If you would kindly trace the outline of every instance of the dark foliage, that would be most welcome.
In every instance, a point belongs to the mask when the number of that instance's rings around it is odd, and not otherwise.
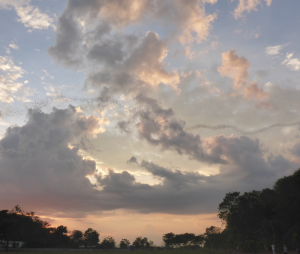
[[[300,168],[293,175],[282,178],[276,181],[273,189],[265,189],[261,191],[256,191],[246,192],[242,195],[238,192],[233,192],[227,193],[224,199],[219,205],[219,218],[225,223],[225,229],[221,234],[219,247],[228,248],[235,248],[238,246],[242,251],[255,253],[264,249],[274,243],[278,250],[282,250],[283,245],[287,245],[291,250],[296,248],[300,243]]]

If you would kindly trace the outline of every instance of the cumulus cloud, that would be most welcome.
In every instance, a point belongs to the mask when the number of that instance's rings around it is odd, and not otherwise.
[[[237,19],[243,17],[243,13],[247,11],[248,13],[254,10],[255,11],[257,11],[257,8],[255,8],[259,5],[263,5],[262,4],[263,1],[259,0],[239,0],[239,3],[236,9],[235,9],[233,14],[236,20]],[[266,5],[269,6],[271,5],[272,1],[273,0],[265,0]],[[231,0],[233,1],[235,0]]]
[[[52,113],[48,114],[32,110],[28,112],[29,119],[27,123],[21,127],[16,126],[8,128],[4,136],[0,141],[0,190],[12,196],[2,195],[1,201],[11,205],[14,203],[24,202],[33,207],[51,207],[55,210],[63,209],[64,204],[70,209],[71,207],[75,208],[85,199],[89,200],[93,198],[94,192],[93,186],[85,176],[94,174],[96,169],[94,161],[82,158],[78,153],[78,148],[70,148],[77,143],[87,135],[93,135],[101,129],[101,119],[97,120],[95,116],[86,117],[82,114],[78,114],[73,106],[68,107],[70,108],[64,110],[54,109]]]
[[[0,8],[4,8],[9,9],[12,7],[14,8],[16,12],[19,17],[18,21],[24,24],[24,26],[29,28],[41,30],[39,29],[46,29],[52,26],[54,27],[53,23],[53,19],[48,16],[47,14],[40,12],[40,10],[36,7],[30,5],[30,0],[3,0],[0,4]]]
[[[66,9],[58,20],[56,44],[48,49],[49,54],[58,62],[67,67],[88,71],[88,76],[86,80],[86,85],[101,86],[106,86],[106,91],[130,93],[137,90],[139,93],[147,89],[147,85],[153,89],[161,83],[169,86],[179,94],[180,90],[176,87],[180,80],[180,76],[176,70],[167,71],[165,62],[168,52],[166,41],[160,39],[156,33],[150,31],[142,38],[133,34],[121,34],[122,29],[148,19],[157,21],[166,28],[172,26],[173,33],[179,34],[179,39],[181,43],[188,47],[195,42],[200,43],[207,38],[212,27],[211,22],[216,19],[216,14],[206,15],[204,7],[205,3],[214,4],[216,0],[194,0],[188,1],[178,0],[172,1],[168,0],[158,1],[151,0],[133,1],[111,1],[97,0],[80,2],[68,1]]]
[[[180,90],[176,87],[180,80],[179,73],[175,70],[168,72],[164,67],[163,61],[167,55],[167,47],[165,43],[161,41],[156,33],[152,32],[148,32],[141,42],[129,51],[126,51],[126,57],[122,56],[121,49],[119,55],[115,49],[112,49],[113,55],[109,55],[109,51],[104,51],[100,48],[92,48],[93,52],[97,50],[97,54],[94,53],[93,60],[99,62],[106,61],[107,64],[99,70],[94,72],[90,72],[86,80],[86,85],[90,85],[94,87],[102,87],[106,85],[110,91],[126,94],[132,93],[135,94],[143,92],[148,89],[155,89],[160,84],[168,85],[179,94]],[[118,58],[120,63],[116,63]],[[107,47],[110,47],[114,44],[111,44]],[[108,65],[112,65],[111,69]]]
[[[153,32],[148,32],[141,42],[139,46],[137,47],[129,58],[124,64],[125,71],[129,71],[135,73],[139,77],[141,81],[149,84],[153,86],[156,86],[161,83],[171,86],[174,90],[179,91],[176,85],[180,82],[179,75],[174,69],[172,73],[167,72],[163,67],[163,61],[167,54],[167,48],[164,42],[159,40],[159,38],[157,34]]]
[[[218,72],[223,76],[231,77],[234,81],[233,89],[240,91],[242,87],[243,89],[244,98],[247,99],[253,98],[253,99],[261,101],[264,98],[268,98],[268,93],[264,91],[260,88],[256,82],[249,82],[249,78],[250,74],[248,70],[251,67],[247,59],[243,57],[239,57],[234,49],[227,52],[222,53],[222,66],[218,67]]]
[[[0,197],[0,202],[12,207],[17,203],[24,207],[28,206],[38,212],[46,214],[51,210],[52,216],[59,216],[78,217],[103,211],[118,209],[126,209],[144,213],[155,212],[177,214],[194,214],[214,212],[218,203],[223,199],[224,193],[235,190],[240,191],[249,191],[253,189],[259,189],[271,186],[276,179],[295,170],[297,165],[282,156],[271,155],[266,159],[258,140],[253,140],[246,137],[237,137],[233,135],[227,138],[222,135],[205,139],[202,143],[203,148],[210,153],[217,153],[228,162],[221,165],[217,174],[208,176],[178,168],[170,169],[145,160],[139,161],[133,156],[128,162],[136,164],[155,178],[160,179],[160,183],[151,185],[140,183],[133,174],[127,171],[117,172],[111,168],[107,169],[107,174],[99,173],[94,160],[83,158],[79,153],[81,139],[93,134],[99,127],[94,118],[87,117],[70,105],[68,109],[54,109],[48,114],[32,110],[28,112],[28,122],[22,126],[9,127],[0,142],[0,191],[7,194]],[[91,183],[87,177],[94,177],[95,184]]]
[[[156,17],[164,22],[169,25],[175,23],[180,42],[184,45],[190,45],[195,42],[200,43],[208,38],[210,30],[212,29],[212,22],[217,18],[217,14],[206,15],[204,7],[204,3],[208,3],[213,4],[218,1],[212,0],[207,1],[197,0],[191,0],[187,1],[181,0],[176,0],[174,1],[158,1],[161,3],[157,3],[158,9]]]
[[[115,23],[107,23],[112,17],[107,12],[112,10],[105,5],[111,5],[115,6],[117,2],[112,2],[94,1],[93,3],[87,2],[79,4],[69,0],[67,8],[63,14],[59,17],[56,41],[56,45],[48,49],[49,54],[59,63],[71,68],[80,69],[87,69],[88,75],[85,84],[95,87],[104,87],[112,93],[117,92],[125,93],[138,92],[149,89],[153,89],[161,83],[169,86],[177,92],[180,92],[176,85],[180,82],[179,75],[175,69],[169,72],[165,69],[165,65],[164,61],[167,55],[168,50],[165,42],[159,39],[158,35],[153,32],[148,32],[142,39],[134,35],[123,35],[116,32],[113,35],[110,33]],[[136,2],[124,1],[124,5],[137,3],[132,8],[140,8],[142,3],[148,6],[147,1]],[[94,26],[90,25],[91,17],[99,21]],[[108,17],[102,17],[101,12],[103,9]],[[83,29],[88,26],[91,29]],[[100,13],[96,13],[97,8]],[[122,16],[122,20],[127,18]]]
[[[90,73],[87,83],[99,78],[109,82],[113,79],[118,80],[124,80],[122,86],[126,87],[126,83],[136,83],[135,87],[142,87],[145,83],[155,87],[160,83],[169,85],[178,92],[176,85],[179,81],[179,76],[175,69],[168,73],[163,63],[168,51],[166,43],[158,38],[157,34],[151,31],[143,38],[128,34],[119,34],[124,28],[137,23],[149,19],[157,20],[162,25],[168,27],[172,26],[175,33],[179,34],[179,39],[182,44],[189,45],[195,42],[199,43],[207,38],[211,29],[211,23],[217,15],[205,15],[204,3],[214,4],[216,0],[192,0],[188,1],[178,0],[172,1],[168,0],[158,1],[151,0],[115,1],[96,0],[80,2],[68,1],[64,13],[59,17],[56,40],[56,44],[47,51],[57,62],[69,67],[77,69],[87,69]],[[119,71],[116,75],[110,75],[111,71],[106,68],[123,69],[123,72]],[[140,82],[133,82],[137,76]],[[128,71],[124,65],[128,64]],[[150,58],[149,62],[144,60]]]
[[[293,56],[292,52],[291,54],[287,53],[286,58],[282,63],[284,65],[285,65],[292,70],[296,71],[299,70],[300,70],[300,60],[297,58],[292,58]]]
[[[248,81],[250,75],[248,70],[250,66],[250,65],[247,59],[243,57],[239,57],[236,53],[236,49],[235,51],[234,49],[227,52],[222,53],[222,66],[218,68],[218,72],[223,76],[227,76],[233,79],[234,80],[234,84],[233,89],[238,89],[246,85]]]
[[[57,29],[56,42],[56,46],[48,48],[48,52],[57,62],[70,67],[77,67],[82,66],[82,62],[81,57],[82,59],[81,51],[79,47],[81,40],[81,32],[76,23],[74,19],[65,15],[59,17]]]

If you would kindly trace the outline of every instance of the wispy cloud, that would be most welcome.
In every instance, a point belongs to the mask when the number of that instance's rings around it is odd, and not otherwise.
[[[285,46],[287,45],[285,43],[284,45],[270,46],[265,48],[265,53],[268,55],[277,55],[279,54],[281,49]]]
[[[243,13],[247,11],[248,13],[252,11],[257,11],[257,6],[262,4],[262,1],[260,0],[239,0],[239,4],[237,8],[235,9],[233,14],[236,20],[237,19],[243,17]],[[272,2],[272,0],[265,0],[267,6],[270,6]],[[235,0],[230,0],[233,1]]]

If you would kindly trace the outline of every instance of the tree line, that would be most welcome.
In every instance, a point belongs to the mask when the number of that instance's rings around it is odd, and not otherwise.
[[[100,235],[96,230],[89,228],[84,232],[77,230],[70,232],[66,226],[61,225],[57,227],[53,227],[47,222],[42,220],[33,212],[25,212],[17,205],[11,210],[4,210],[0,211],[0,241],[8,248],[10,244],[19,241],[26,242],[26,248],[79,248],[79,246],[87,248],[112,249],[116,247],[116,243],[113,237],[109,236],[104,238],[101,243],[99,239]],[[140,249],[152,248],[154,245],[153,241],[149,240],[145,237],[137,237],[132,244],[135,248]],[[132,245],[128,239],[122,239],[119,244],[120,248],[125,249]]]
[[[291,250],[300,250],[300,168],[291,175],[281,178],[277,180],[272,188],[267,188],[260,191],[254,190],[250,192],[241,193],[236,191],[227,193],[218,207],[218,216],[223,222],[224,229],[213,226],[207,228],[204,234],[196,236],[190,233],[176,235],[172,233],[164,234],[163,239],[166,247],[200,246],[211,249],[237,249],[243,252],[250,252],[255,253],[264,250],[270,250],[271,245],[275,245],[277,251],[282,251],[282,248],[285,244]]]
[[[300,168],[291,175],[281,178],[277,180],[272,188],[267,188],[260,191],[253,191],[242,194],[239,192],[231,192],[226,194],[223,200],[219,205],[218,210],[218,217],[222,220],[225,227],[224,230],[218,230],[214,233],[208,235],[205,244],[206,247],[211,248],[236,249],[237,247],[244,252],[256,252],[264,250],[270,250],[270,246],[274,243],[277,251],[281,251],[284,245],[288,246],[289,250],[299,250],[300,244]]]
[[[281,178],[277,180],[271,189],[267,188],[260,191],[253,191],[242,194],[236,191],[227,193],[218,208],[218,216],[223,222],[224,229],[213,226],[207,228],[204,234],[196,235],[193,233],[175,234],[171,232],[163,235],[163,240],[166,248],[197,248],[202,247],[212,249],[236,249],[237,247],[244,252],[257,252],[269,247],[271,244],[275,244],[277,250],[281,250],[283,245],[287,245],[291,249],[299,249],[300,243],[300,168],[291,175]],[[113,237],[110,236],[105,238],[100,243],[99,238],[100,234],[96,230],[89,228],[84,232],[77,230],[69,232],[66,226],[51,227],[49,223],[40,219],[34,212],[25,212],[17,205],[13,210],[0,210],[0,241],[6,241],[8,246],[8,241],[22,241],[26,242],[26,247],[31,248],[77,248],[80,246],[87,248],[99,248],[110,249],[116,247],[116,243]],[[144,237],[137,237],[132,245],[128,239],[122,239],[119,244],[120,248],[126,249],[131,245],[138,249],[154,248],[154,242]]]

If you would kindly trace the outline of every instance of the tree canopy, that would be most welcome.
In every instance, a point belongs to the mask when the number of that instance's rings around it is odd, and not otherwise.
[[[225,228],[222,233],[223,237],[223,243],[224,247],[232,247],[240,246],[243,251],[250,252],[254,252],[266,246],[270,246],[273,242],[280,249],[284,244],[288,245],[290,249],[295,249],[300,242],[300,168],[294,174],[278,179],[271,190],[267,188],[260,191],[253,191],[242,194],[238,192],[233,192],[227,193],[218,208],[219,212],[218,216],[223,221]]]

